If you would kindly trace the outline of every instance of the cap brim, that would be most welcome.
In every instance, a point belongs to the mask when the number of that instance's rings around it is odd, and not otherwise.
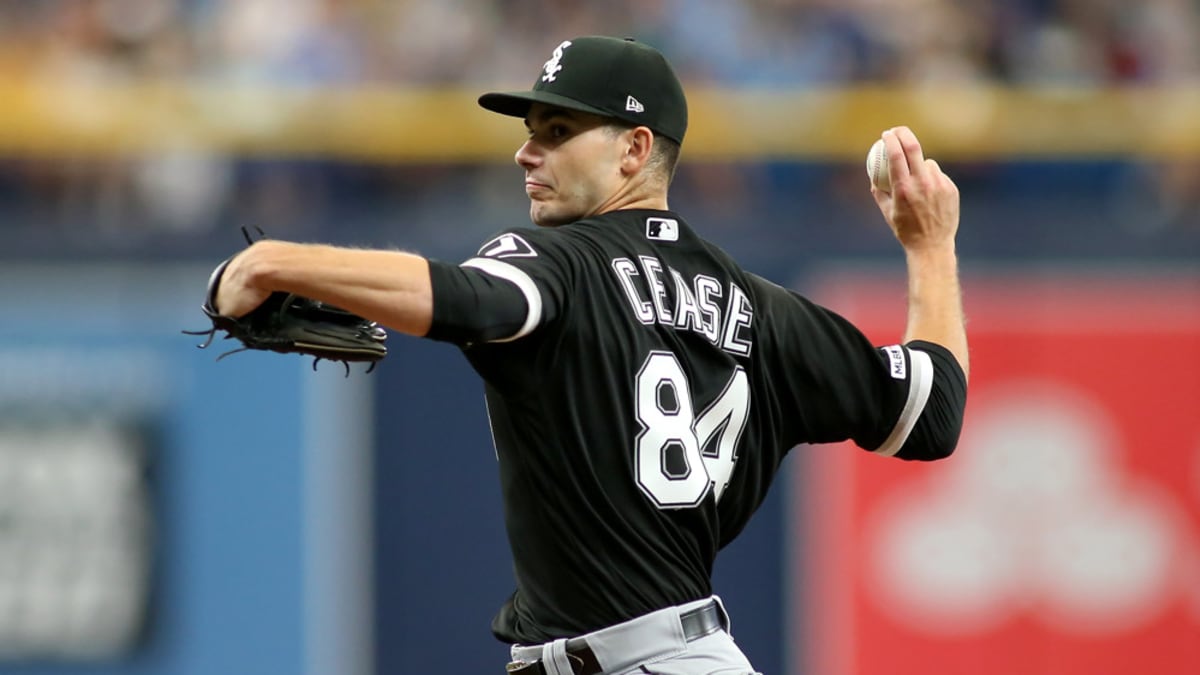
[[[516,92],[494,92],[481,95],[478,100],[480,106],[490,111],[514,117],[525,118],[534,102],[608,117],[613,117],[612,113],[596,107],[585,104],[565,96],[548,92],[527,90]]]

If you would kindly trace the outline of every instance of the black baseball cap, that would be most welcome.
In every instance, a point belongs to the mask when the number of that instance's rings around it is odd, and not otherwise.
[[[556,47],[529,91],[485,93],[477,100],[482,107],[501,114],[524,118],[534,102],[615,118],[637,125],[642,125],[681,144],[688,122],[686,99],[680,82],[664,56],[654,48],[634,40],[600,36],[585,36],[564,41]]]

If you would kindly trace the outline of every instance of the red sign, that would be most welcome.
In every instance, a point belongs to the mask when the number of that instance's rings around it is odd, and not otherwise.
[[[794,515],[807,529],[793,555],[801,590],[794,605],[799,648],[792,657],[792,672],[826,675],[1109,675],[1195,675],[1200,672],[1200,280],[1047,278],[1031,281],[1014,277],[969,284],[965,292],[972,365],[966,420],[957,451],[949,460],[929,464],[877,457],[848,446],[800,449]],[[903,280],[834,279],[812,298],[845,314],[881,345],[897,341],[904,330]]]

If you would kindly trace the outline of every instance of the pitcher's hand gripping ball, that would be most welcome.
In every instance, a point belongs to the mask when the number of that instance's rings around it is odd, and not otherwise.
[[[211,275],[202,309],[213,325],[207,330],[182,332],[193,335],[207,335],[208,339],[197,347],[206,349],[213,341],[218,331],[225,332],[224,339],[236,338],[244,346],[220,355],[217,361],[237,351],[260,350],[314,356],[313,369],[321,359],[343,362],[349,375],[349,362],[365,362],[370,364],[365,372],[370,372],[387,354],[385,330],[376,323],[337,307],[292,293],[274,292],[254,310],[239,318],[224,316],[216,312],[215,301],[222,275],[232,258],[221,263]],[[242,228],[248,243],[253,243],[249,233]]]

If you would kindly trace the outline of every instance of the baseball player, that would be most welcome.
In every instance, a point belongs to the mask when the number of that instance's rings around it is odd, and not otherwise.
[[[728,617],[709,580],[717,552],[739,534],[764,497],[785,454],[797,444],[852,440],[866,451],[905,459],[932,460],[949,456],[957,441],[965,405],[968,355],[956,268],[957,190],[905,126],[884,132],[893,190],[871,193],[905,252],[908,269],[908,324],[903,341],[877,348],[841,316],[748,271],[691,229],[684,216],[668,207],[667,194],[688,121],[685,92],[661,53],[632,40],[590,36],[566,40],[554,48],[528,91],[484,94],[478,102],[489,110],[523,119],[529,136],[516,152],[535,229],[513,228],[499,233],[459,265],[402,252],[358,250],[266,240],[254,244],[228,263],[216,297],[220,313],[240,317],[276,290],[293,292],[345,308],[403,333],[456,343],[483,380],[498,462],[517,589],[493,619],[493,634],[512,645],[509,673],[753,673],[754,669],[732,639]]]

